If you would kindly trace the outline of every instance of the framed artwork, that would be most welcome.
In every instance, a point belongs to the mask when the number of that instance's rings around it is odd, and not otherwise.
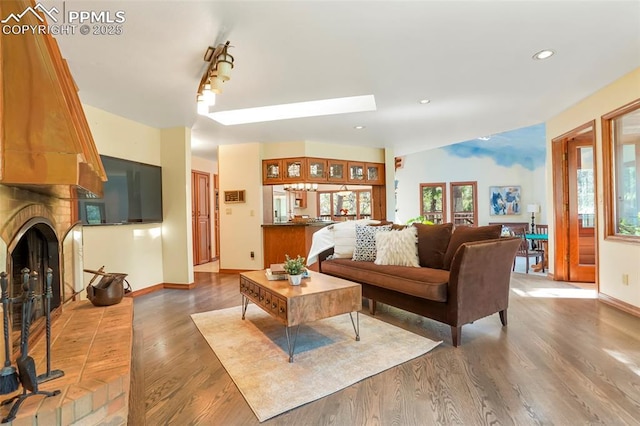
[[[105,208],[104,203],[100,203],[87,202],[85,205],[85,211],[86,217],[88,224],[101,224],[106,223],[105,216]]]
[[[490,186],[490,215],[494,216],[507,215],[517,215],[521,214],[521,186]]]

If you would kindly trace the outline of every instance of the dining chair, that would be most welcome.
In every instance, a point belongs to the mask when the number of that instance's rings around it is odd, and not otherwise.
[[[536,224],[535,226],[534,233],[539,234],[548,234],[548,225],[544,224]]]
[[[526,234],[528,231],[527,227],[523,226],[515,227],[510,227],[513,235],[521,238],[521,242],[519,247],[514,258],[512,270],[515,270],[515,266],[517,257],[525,257],[526,272],[528,275],[530,266],[530,258],[535,258],[535,263],[539,263],[544,255],[543,251],[532,248],[531,243],[526,237]]]

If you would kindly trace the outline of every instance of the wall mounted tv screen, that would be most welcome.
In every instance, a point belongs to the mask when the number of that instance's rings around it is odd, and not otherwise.
[[[104,183],[103,198],[79,200],[78,207],[79,218],[83,224],[90,225],[145,223],[162,222],[163,218],[162,209],[162,180],[161,167],[102,155],[101,160],[107,175],[108,181]]]

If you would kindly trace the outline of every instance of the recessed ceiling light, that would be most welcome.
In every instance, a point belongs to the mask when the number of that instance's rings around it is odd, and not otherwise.
[[[422,99],[418,101],[421,104],[426,104],[430,103],[430,100],[428,99]]]
[[[532,58],[535,60],[541,60],[546,59],[554,55],[555,51],[547,49],[546,50],[542,50],[534,54]]]
[[[206,115],[210,118],[224,125],[232,125],[252,123],[298,118],[368,111],[376,111],[376,105],[374,95],[359,96],[329,99],[324,100],[303,102],[234,110],[216,112]]]
[[[365,126],[359,125],[358,126],[354,126],[354,129],[359,130],[361,130],[365,128]]]

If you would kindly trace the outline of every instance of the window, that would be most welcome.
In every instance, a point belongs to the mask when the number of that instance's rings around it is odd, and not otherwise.
[[[354,219],[371,218],[372,213],[372,193],[370,189],[364,190],[353,190],[348,192],[348,194],[343,191],[318,191],[318,217],[325,219],[339,220],[348,219]]]
[[[318,205],[319,207],[318,217],[331,216],[332,209],[331,208],[331,193],[318,193],[319,201]]]
[[[452,220],[454,227],[459,226],[477,226],[477,188],[477,183],[475,182],[454,182],[450,183]]]
[[[359,216],[362,220],[362,218],[371,218],[372,213],[371,212],[371,191],[358,191],[359,207]]]
[[[607,237],[613,236],[640,241],[640,176],[637,169],[640,164],[640,99],[602,117],[604,174],[605,184],[605,228]]]
[[[445,183],[421,183],[420,189],[421,215],[427,220],[437,224],[445,223],[447,216],[446,206]]]

